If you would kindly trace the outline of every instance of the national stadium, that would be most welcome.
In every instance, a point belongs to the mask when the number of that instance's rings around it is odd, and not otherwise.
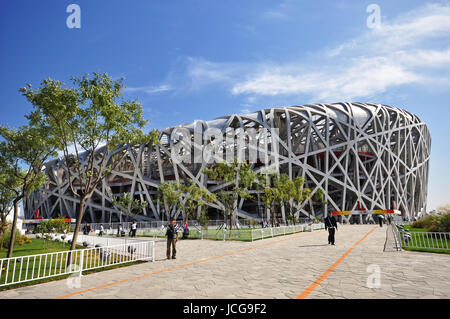
[[[286,173],[292,180],[298,176],[304,177],[306,186],[324,193],[326,203],[317,204],[308,199],[295,208],[295,217],[323,217],[333,211],[393,209],[401,211],[403,219],[411,220],[426,212],[427,191],[431,138],[427,127],[417,116],[399,108],[378,104],[350,102],[346,103],[322,104],[268,108],[253,113],[224,116],[210,121],[196,121],[192,123],[168,128],[160,132],[160,143],[156,145],[125,145],[115,151],[114,158],[120,158],[120,162],[101,183],[86,204],[83,222],[115,222],[120,220],[119,211],[111,204],[112,198],[128,193],[137,199],[148,202],[148,206],[135,219],[142,221],[155,221],[168,220],[164,204],[157,200],[158,185],[162,182],[182,182],[189,179],[213,193],[227,188],[227,184],[208,179],[202,170],[214,164],[212,157],[205,156],[206,151],[213,155],[224,154],[226,159],[237,157],[252,164],[252,169],[262,172],[269,169],[278,173]],[[46,163],[44,168],[49,181],[43,188],[29,195],[24,201],[25,218],[33,218],[37,209],[44,219],[60,216],[75,218],[78,199],[71,195],[68,185],[66,167],[60,157]],[[260,190],[254,189],[252,199],[239,201],[236,214],[240,218],[259,219],[269,219],[271,214],[285,222],[288,213],[279,207],[272,212],[265,209],[260,197]],[[204,208],[212,219],[223,219],[222,203],[214,202]],[[175,217],[181,219],[184,213],[181,209],[175,213]],[[360,222],[368,222],[373,218],[367,214]],[[229,132],[241,132],[238,138],[231,136]],[[341,216],[344,222],[349,220],[351,216]],[[240,139],[246,143],[236,142]]]

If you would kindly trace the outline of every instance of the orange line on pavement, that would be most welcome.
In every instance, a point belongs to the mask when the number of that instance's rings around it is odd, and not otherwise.
[[[130,281],[139,279],[153,275],[187,267],[193,265],[206,262],[212,260],[229,256],[264,247],[279,243],[286,241],[304,237],[319,233],[321,231],[315,231],[308,234],[302,233],[296,236],[280,240],[267,243],[260,245],[247,248],[216,256],[207,258],[173,267],[133,277],[119,281],[100,286],[87,289],[62,296],[54,298],[56,299],[63,299],[67,298],[84,293],[104,288]]]
[[[299,295],[298,294],[297,299],[303,299],[307,298],[310,293],[325,279],[329,276],[332,271],[347,257],[347,255],[351,253],[355,247],[361,243],[364,239],[374,231],[377,227],[375,227],[367,233],[364,237],[357,242],[348,250],[334,263],[317,279]]]

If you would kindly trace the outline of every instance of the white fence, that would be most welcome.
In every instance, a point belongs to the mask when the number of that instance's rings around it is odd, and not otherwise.
[[[252,241],[260,239],[290,234],[307,231],[311,231],[325,228],[323,223],[318,223],[316,224],[310,224],[312,225],[305,224],[285,226],[275,227],[268,227],[260,229],[256,229],[251,231],[251,239]]]
[[[0,287],[24,282],[77,273],[81,276],[82,271],[95,269],[137,261],[155,260],[155,245],[154,241],[132,242],[131,243],[83,249],[79,249],[71,251],[65,251],[43,254],[0,259]]]
[[[104,233],[109,234],[117,234],[117,229],[120,224],[123,230],[130,231],[132,222],[115,222],[113,223],[90,223],[89,225],[91,229],[98,233],[102,224],[104,228]],[[154,229],[159,228],[162,226],[167,226],[169,222],[167,221],[151,221],[147,222],[136,222],[138,231],[140,229]],[[238,219],[239,227],[261,227],[261,221],[255,222],[249,219]],[[222,226],[224,224],[224,220],[222,219],[220,220],[212,220],[208,221],[208,227],[212,227],[214,228]],[[200,226],[197,220],[188,220],[188,226],[191,227]],[[299,218],[299,224],[311,222],[311,219],[307,218]],[[184,223],[178,220],[176,224],[180,226]],[[88,224],[82,224],[79,231],[82,231],[84,226]],[[269,224],[272,223],[270,219]]]
[[[450,238],[450,232],[423,232],[409,231],[400,226],[401,227],[396,227],[398,234],[401,240],[401,244],[402,248],[416,248],[420,249],[441,250],[450,250],[450,244],[449,246]]]
[[[77,244],[82,244],[86,246],[94,246],[100,244],[98,245],[106,246],[123,244],[141,242],[147,240],[141,240],[135,237],[108,237],[89,235],[85,235],[79,234],[77,237]],[[69,234],[68,239],[69,239],[73,238]]]

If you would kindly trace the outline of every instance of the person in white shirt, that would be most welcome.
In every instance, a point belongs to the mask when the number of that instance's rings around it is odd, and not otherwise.
[[[136,237],[137,225],[136,221],[133,221],[132,225],[131,226],[131,237]]]

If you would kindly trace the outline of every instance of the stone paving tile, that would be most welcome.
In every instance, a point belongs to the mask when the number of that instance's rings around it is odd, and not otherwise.
[[[350,253],[307,298],[422,298],[427,296],[435,298],[450,298],[450,257],[445,255],[410,252],[396,252],[382,253],[387,228],[374,228],[374,225],[340,226],[337,236],[336,246],[326,245],[328,235],[324,230],[281,237],[251,243],[245,242],[229,242],[202,240],[180,240],[177,246],[177,260],[165,260],[165,241],[156,241],[156,261],[82,276],[81,288],[69,288],[65,280],[58,281],[0,292],[0,298],[53,298],[75,293],[71,298],[201,298],[229,298],[234,299],[257,298],[295,298],[318,278],[349,249],[371,229],[376,229]],[[381,284],[379,288],[367,288],[368,275],[367,266],[374,264],[380,266]],[[133,280],[128,279],[200,260],[204,261],[199,263],[172,270],[146,276]],[[86,292],[77,293],[84,290],[118,282],[124,280],[129,280],[124,282]],[[205,261],[206,259],[243,250],[238,253]]]

